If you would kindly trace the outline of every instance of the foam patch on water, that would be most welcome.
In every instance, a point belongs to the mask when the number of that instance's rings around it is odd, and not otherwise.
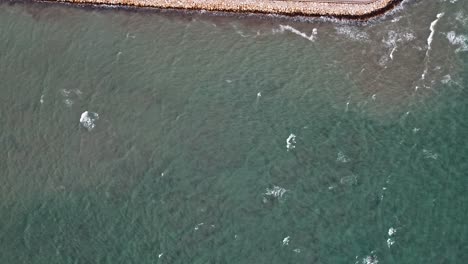
[[[195,231],[199,230],[200,227],[204,225],[203,221],[202,223],[197,224],[194,228]]]
[[[286,147],[288,151],[295,148],[296,141],[295,138],[296,140],[296,135],[292,133],[291,133],[286,140]]]
[[[282,242],[282,245],[285,246],[289,245],[290,240],[290,236],[288,236],[284,238]]]
[[[452,80],[451,76],[450,75],[446,75],[442,77],[441,82],[441,83],[446,84],[450,83]]]
[[[413,32],[397,32],[392,30],[388,32],[387,37],[386,37],[381,41],[385,44],[383,45],[391,51],[388,56],[392,61],[394,58],[394,54],[397,50],[399,42],[400,43],[405,43],[416,39],[416,38]],[[379,63],[382,67],[388,60],[382,58],[379,62]]]
[[[254,37],[254,38],[260,35],[260,33],[258,30],[255,35],[246,34],[241,30],[236,26],[238,25],[232,24],[231,24],[237,34],[241,36],[243,38]],[[217,27],[216,24],[213,24],[214,27]]]
[[[466,26],[468,23],[468,17],[466,17],[464,13],[461,11],[460,11],[456,13],[455,17],[456,21],[460,22],[461,24]]]
[[[130,32],[127,32],[126,37],[126,39],[130,39],[128,38],[135,39],[136,37],[136,36],[131,34]]]
[[[392,23],[395,23],[401,20],[402,18],[402,16],[398,16],[400,17],[396,17],[391,20]]]
[[[449,42],[453,45],[459,47],[454,51],[459,52],[461,52],[468,51],[468,37],[465,35],[457,35],[456,32],[452,31],[451,31],[446,34],[446,35]]]
[[[72,91],[67,89],[62,89],[61,92],[62,96],[67,97],[71,95]]]
[[[73,100],[72,100],[68,98],[64,100],[64,104],[68,107],[71,107],[73,104],[74,103]]]
[[[375,264],[379,263],[377,256],[374,254],[367,256],[363,258],[361,263],[364,264]]]
[[[304,38],[310,41],[314,42],[318,33],[317,29],[315,28],[313,28],[311,33],[309,37],[306,33],[300,31],[293,27],[289,25],[280,25],[280,29],[279,32],[281,32],[288,31]],[[275,34],[278,31],[274,31]]]
[[[394,245],[396,241],[395,240],[393,237],[396,233],[397,231],[397,229],[393,227],[390,227],[387,233],[388,233],[388,237],[386,243],[387,241],[387,247],[389,248]]]
[[[60,92],[64,98],[63,102],[67,107],[71,107],[74,103],[73,99],[78,98],[82,95],[82,92],[78,89],[62,89]]]
[[[274,186],[273,188],[267,188],[265,193],[264,194],[265,196],[269,196],[275,198],[282,198],[283,196],[287,191],[286,189],[278,186]]]
[[[361,31],[355,27],[347,26],[349,25],[343,25],[345,26],[341,26],[335,27],[336,33],[340,35],[346,36],[348,39],[356,41],[368,41],[369,39],[368,33]]]
[[[337,159],[335,159],[339,162],[346,163],[350,161],[351,159],[344,154],[343,152],[339,151],[337,155]]]
[[[237,29],[235,30],[237,34],[244,38],[246,38],[250,36],[245,34],[244,35],[243,31]]]
[[[427,149],[423,149],[422,151],[423,155],[426,159],[432,159],[437,160],[439,158],[439,154],[433,152]]]
[[[353,185],[357,184],[357,176],[355,175],[350,175],[348,176],[343,177],[340,179],[340,183],[344,185]]]
[[[170,169],[166,169],[159,175],[162,177],[166,176],[168,174],[169,170]]]
[[[99,115],[97,113],[85,111],[85,112],[82,113],[80,118],[80,122],[82,125],[84,127],[88,129],[88,131],[91,131],[96,125],[95,126],[95,121],[99,119]]]
[[[387,241],[387,247],[389,248],[395,244],[395,240],[392,238],[388,238]]]

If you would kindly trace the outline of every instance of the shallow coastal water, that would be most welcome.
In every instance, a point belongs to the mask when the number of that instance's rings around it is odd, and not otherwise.
[[[317,19],[301,21],[253,16],[217,16],[195,13],[78,8],[65,5],[21,4],[0,4],[0,127],[0,263],[466,263],[468,259],[467,193],[468,149],[468,7],[461,1],[408,1],[401,9],[381,19],[362,24]]]

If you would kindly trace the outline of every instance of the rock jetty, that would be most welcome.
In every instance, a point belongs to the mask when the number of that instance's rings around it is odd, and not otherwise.
[[[370,17],[384,12],[394,6],[400,0],[44,0],[52,2],[61,2],[100,5],[98,4],[142,7],[166,8],[171,9],[182,9],[231,12],[277,14],[295,16],[293,15],[314,16],[331,16],[355,18],[361,18]]]

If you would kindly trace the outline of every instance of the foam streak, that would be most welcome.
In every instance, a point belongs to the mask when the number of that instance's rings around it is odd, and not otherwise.
[[[429,53],[432,48],[433,36],[434,38],[435,31],[435,27],[439,21],[444,15],[444,13],[439,13],[436,18],[430,25],[430,30],[431,32],[427,40],[426,60],[425,64],[425,68],[423,73],[421,76],[421,80],[424,80],[427,74],[428,70],[428,61]]]
[[[288,31],[300,36],[310,41],[314,42],[315,38],[315,36],[317,33],[317,29],[314,28],[310,36],[307,36],[307,34],[300,31],[291,26],[287,25],[280,25],[281,32],[282,31]]]

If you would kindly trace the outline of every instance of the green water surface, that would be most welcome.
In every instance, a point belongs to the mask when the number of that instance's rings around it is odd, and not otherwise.
[[[318,19],[306,22],[280,18],[221,16],[193,13],[80,8],[64,5],[0,3],[0,229],[0,263],[194,263],[324,263],[468,263],[468,47],[468,7],[461,1],[409,1],[397,12],[366,24],[348,23]],[[79,119],[85,110],[100,115],[92,129],[85,128]],[[429,45],[430,25],[440,13],[444,14],[434,26],[433,40]]]

